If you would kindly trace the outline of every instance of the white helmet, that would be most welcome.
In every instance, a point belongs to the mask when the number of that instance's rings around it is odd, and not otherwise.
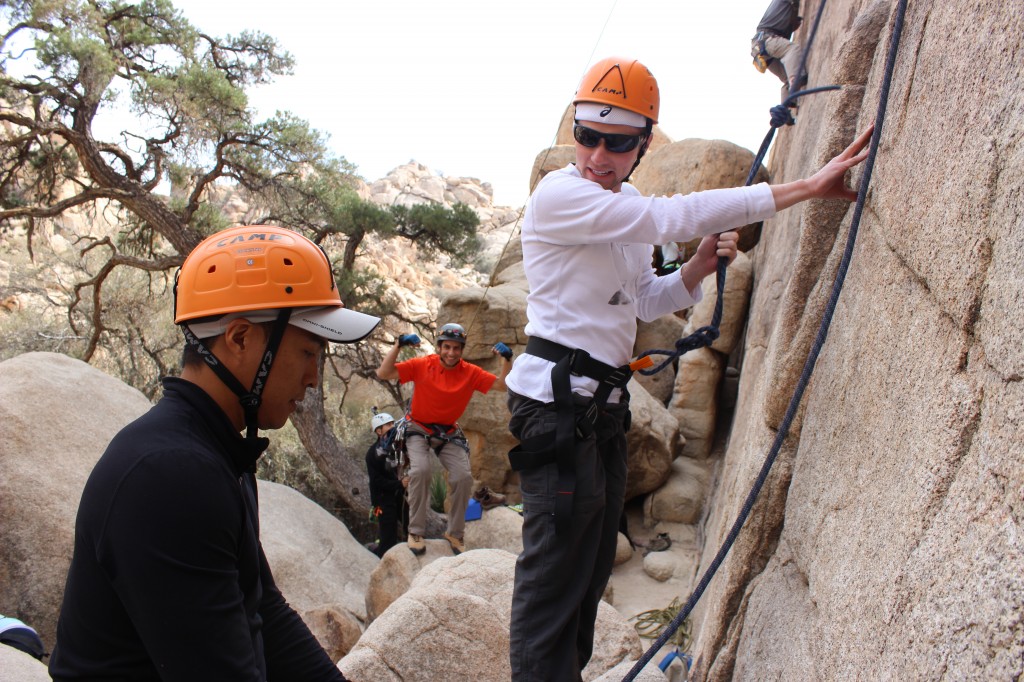
[[[381,412],[374,415],[371,420],[372,430],[376,431],[376,429],[384,425],[395,421],[393,417],[390,414]]]

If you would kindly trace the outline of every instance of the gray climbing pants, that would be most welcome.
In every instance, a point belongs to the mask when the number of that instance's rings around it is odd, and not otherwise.
[[[510,657],[513,682],[571,682],[581,680],[581,672],[591,657],[597,609],[613,568],[620,517],[623,509],[626,479],[626,440],[624,424],[628,409],[625,404],[606,405],[590,437],[575,442],[576,485],[572,507],[571,528],[565,536],[556,535],[554,513],[558,476],[557,464],[552,463],[520,471],[523,506],[523,551],[517,560],[512,601]],[[509,392],[508,404],[512,414],[509,429],[520,440],[555,431],[557,416],[553,406]],[[575,395],[577,414],[584,410],[591,399]]]

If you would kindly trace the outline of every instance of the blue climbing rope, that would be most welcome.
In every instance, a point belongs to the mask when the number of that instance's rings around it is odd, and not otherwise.
[[[888,97],[908,0],[899,0],[884,72],[874,128],[844,252],[819,329],[788,407],[770,450],[738,516],[721,547],[686,603],[673,620],[623,679],[623,682],[631,682],[687,618],[728,553],[750,513],[764,483],[788,433],[827,336],[832,319],[848,270],[857,236],[886,113]]]

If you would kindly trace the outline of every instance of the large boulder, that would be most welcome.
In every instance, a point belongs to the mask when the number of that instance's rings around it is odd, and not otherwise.
[[[738,344],[745,326],[749,301],[753,283],[753,261],[741,251],[727,269],[723,300],[723,311],[719,329],[720,335],[711,345],[712,349],[724,355],[730,355]],[[689,334],[702,327],[710,324],[717,301],[717,277],[713,274],[705,278],[701,284],[703,295],[702,299],[693,309],[687,321],[685,334]]]
[[[287,600],[300,614],[323,646],[338,660],[357,640],[361,631],[360,623],[367,620],[365,598],[372,571],[379,562],[378,558],[354,538],[343,523],[300,493],[284,485],[259,480],[261,542],[278,585]]]
[[[67,572],[73,550],[75,520],[81,493],[90,472],[113,436],[124,426],[146,412],[152,406],[145,395],[83,362],[58,353],[27,353],[0,363],[0,554],[0,613],[18,618],[38,631],[47,649],[52,648]]]
[[[680,451],[683,445],[680,435],[678,422],[673,418],[663,404],[651,396],[634,378],[627,386],[630,395],[631,427],[627,434],[627,471],[626,500],[631,499],[656,489],[664,483],[670,473],[672,461]]]
[[[516,555],[522,552],[522,531],[523,519],[521,515],[508,507],[502,506],[482,511],[481,519],[466,523],[465,532],[465,541],[469,549],[477,549],[484,548],[501,549]]]
[[[426,539],[427,552],[419,556],[413,554],[405,543],[400,543],[388,551],[370,573],[365,598],[368,622],[373,620],[409,589],[416,576],[424,567],[438,559],[451,555],[450,545],[444,540]],[[522,516],[509,508],[503,506],[482,511],[481,519],[466,523],[464,539],[468,550],[485,549],[501,549],[517,556],[522,550]]]
[[[260,538],[276,581],[291,605],[298,609],[309,609],[327,604],[341,605],[360,620],[366,620],[364,597],[369,583],[369,576],[380,560],[352,536],[345,525],[321,507],[298,492],[284,485],[267,481],[259,481],[260,519]]]
[[[421,555],[414,555],[405,542],[400,542],[387,551],[370,573],[365,598],[365,603],[368,623],[372,622],[394,602],[408,591],[414,579],[424,567],[437,560],[451,555],[451,549],[447,540],[425,539],[426,551]]]
[[[703,459],[709,456],[713,447],[717,417],[718,393],[725,364],[723,356],[708,348],[700,348],[689,352],[680,357],[674,392],[667,410],[678,422],[680,431],[685,440],[682,453],[691,458]]]
[[[645,526],[651,527],[660,521],[687,524],[694,524],[700,520],[711,476],[709,463],[685,457],[679,457],[672,464],[672,471],[667,483],[646,497],[644,505]]]
[[[19,650],[9,646],[0,644],[0,682],[50,682],[51,678],[48,673],[46,664]]]
[[[425,566],[413,582],[409,590],[369,626],[356,646],[338,665],[347,676],[356,680],[432,682],[445,676],[469,680],[500,680],[509,678],[509,625],[515,561],[514,555],[501,550],[486,549],[468,551],[456,557],[445,558]],[[607,603],[599,604],[595,638],[595,654],[582,677],[589,682],[624,660],[638,657],[641,650],[639,638],[632,626]]]

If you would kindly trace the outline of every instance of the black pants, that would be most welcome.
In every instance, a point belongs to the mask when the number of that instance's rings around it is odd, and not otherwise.
[[[558,479],[557,465],[553,463],[520,472],[523,507],[523,551],[517,560],[512,604],[510,653],[513,682],[569,682],[581,680],[581,672],[591,657],[597,609],[613,567],[626,483],[626,440],[624,427],[627,405],[608,405],[589,438],[575,442],[576,485],[572,509],[571,528],[565,536],[556,536],[553,513]],[[555,430],[557,416],[552,406],[510,392],[508,403],[512,416],[509,428],[513,435],[522,440]],[[577,414],[585,409],[590,400],[576,395]]]
[[[403,492],[385,497],[380,507],[381,513],[378,518],[379,532],[379,543],[375,552],[378,557],[382,557],[391,547],[398,543],[400,536],[404,542],[404,531],[408,523],[408,507],[405,503]],[[400,530],[399,522],[403,523]]]

